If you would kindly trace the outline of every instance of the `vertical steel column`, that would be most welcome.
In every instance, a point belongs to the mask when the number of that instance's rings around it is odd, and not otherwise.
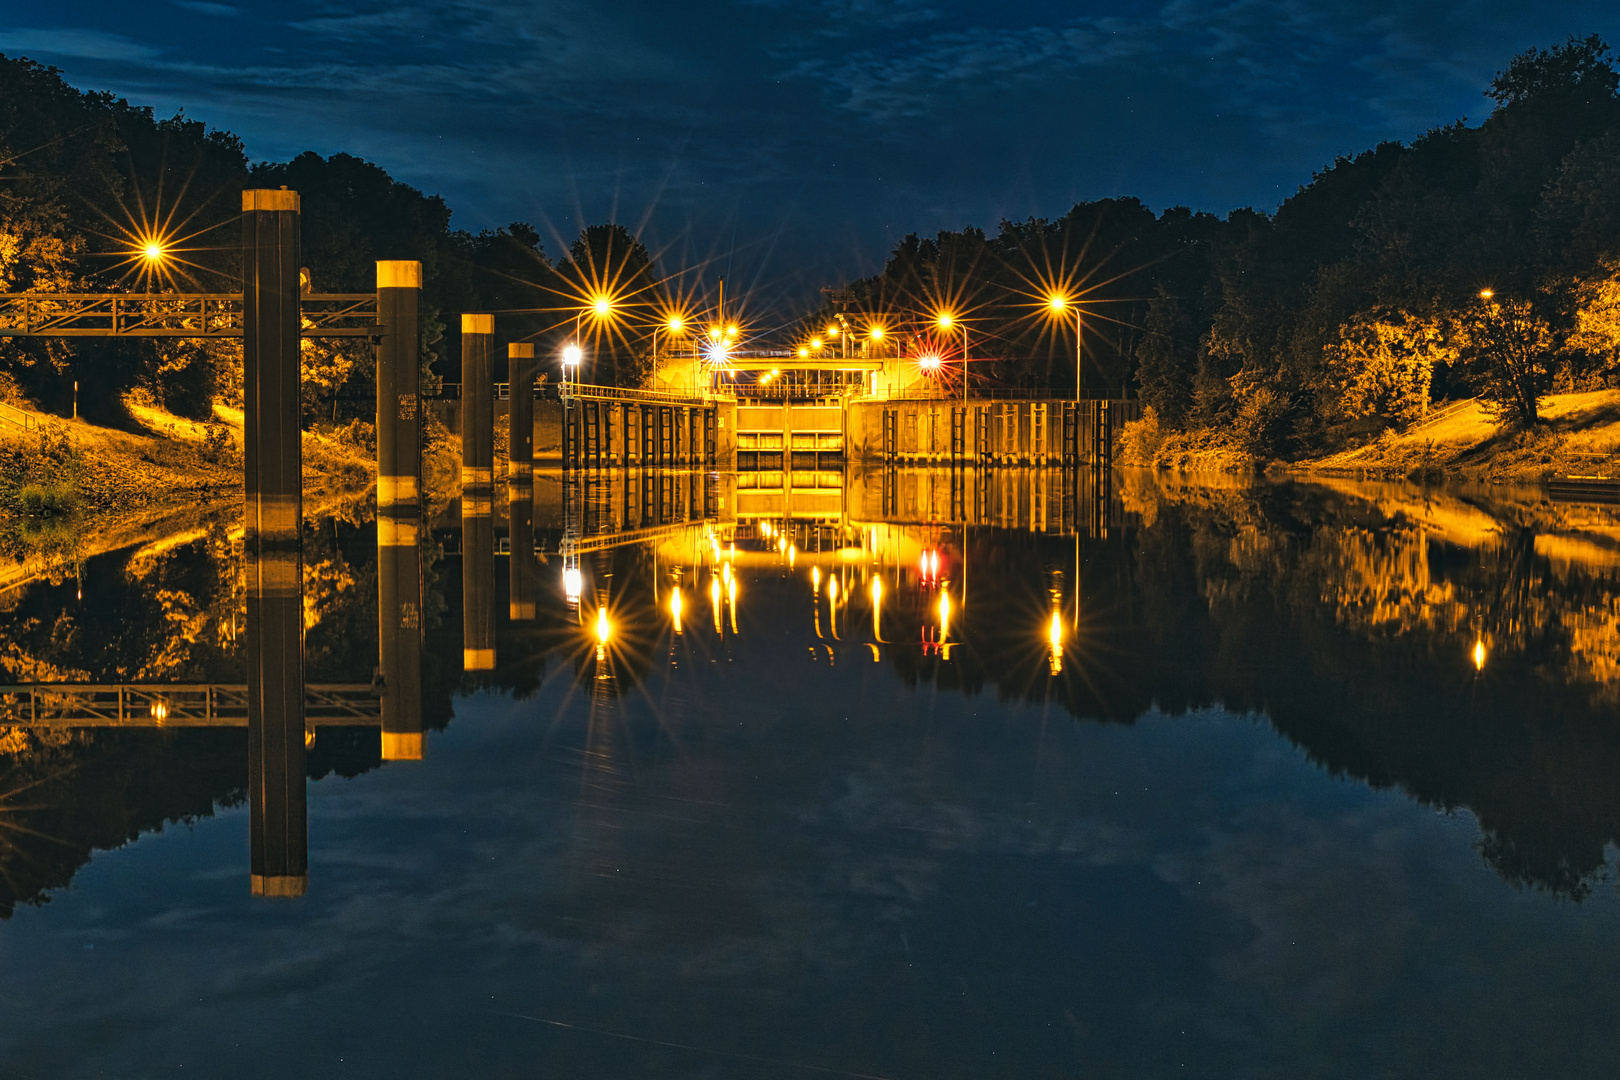
[[[508,475],[509,483],[530,483],[533,469],[534,415],[534,386],[536,375],[535,349],[532,342],[515,342],[508,345],[508,374],[510,390],[509,409],[509,456]]]
[[[393,512],[378,512],[378,586],[379,668],[382,683],[381,706],[381,755],[383,760],[420,760],[424,754],[421,697],[422,633],[421,607],[421,569],[417,514],[400,512],[397,506]]]
[[[488,314],[463,314],[461,327],[462,357],[462,484],[461,503],[463,532],[462,555],[464,643],[464,668],[470,671],[494,669],[495,659],[493,600],[493,521],[492,517],[493,445],[493,316]]]
[[[490,487],[493,477],[493,316],[486,314],[463,314],[461,326],[461,387],[462,461],[461,482],[463,487]]]
[[[307,811],[305,781],[303,634],[301,589],[300,304],[300,206],[298,193],[282,189],[243,191],[245,565],[247,574],[247,695],[248,699],[251,890],[258,896],[300,896],[307,887]]]
[[[247,619],[246,624],[251,892],[260,896],[287,897],[303,895],[307,887],[308,864],[305,720],[304,716],[303,609],[301,590],[301,554],[297,548],[265,547],[249,542],[245,549]]]
[[[376,263],[379,322],[382,335],[376,350],[377,405],[376,422],[378,473],[377,503],[380,515],[399,511],[413,517],[417,512],[420,483],[420,356],[419,303],[423,275],[420,261],[380,261]]]
[[[244,382],[245,533],[271,543],[297,545],[301,537],[300,358],[300,250],[298,193],[282,189],[243,191],[243,259],[244,287],[243,338]]]

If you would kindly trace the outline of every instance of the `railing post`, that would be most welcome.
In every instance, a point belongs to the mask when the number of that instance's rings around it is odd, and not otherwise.
[[[256,895],[291,896],[303,894],[307,883],[307,819],[305,773],[301,535],[299,196],[283,189],[243,191],[243,325],[245,473],[245,561],[247,572],[247,665],[251,886]]]
[[[462,458],[461,481],[463,487],[490,486],[493,479],[493,316],[488,314],[463,314],[461,324],[461,381]]]
[[[376,263],[378,316],[381,334],[376,352],[377,370],[376,430],[378,462],[378,513],[400,512],[414,516],[418,508],[420,479],[420,352],[419,305],[422,282],[422,263],[414,261],[380,261]]]

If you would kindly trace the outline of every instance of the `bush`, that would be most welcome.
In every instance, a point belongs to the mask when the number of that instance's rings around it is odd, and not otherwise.
[[[1117,458],[1122,465],[1152,466],[1165,437],[1161,430],[1157,413],[1152,406],[1146,406],[1140,419],[1125,424],[1117,437]]]

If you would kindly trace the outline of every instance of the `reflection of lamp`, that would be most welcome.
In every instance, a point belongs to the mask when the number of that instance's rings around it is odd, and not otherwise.
[[[1486,646],[1482,638],[1477,638],[1473,646],[1471,653],[1472,661],[1477,671],[1482,671],[1487,659],[1487,653]]]
[[[1062,654],[1064,633],[1061,619],[1058,612],[1054,610],[1049,627],[1048,634],[1050,649],[1050,672],[1054,675],[1061,673],[1062,667]]]
[[[683,633],[682,620],[683,601],[680,589],[677,587],[671,590],[670,609],[673,623],[674,633],[679,634]]]
[[[571,604],[578,604],[582,591],[582,577],[580,569],[576,566],[565,568],[563,572],[563,585],[566,598]]]

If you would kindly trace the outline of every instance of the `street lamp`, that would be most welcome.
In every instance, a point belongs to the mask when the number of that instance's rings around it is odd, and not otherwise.
[[[1076,388],[1075,399],[1077,403],[1081,400],[1082,375],[1081,370],[1082,344],[1082,314],[1079,304],[1074,304],[1076,340]],[[1061,317],[1072,303],[1064,294],[1054,292],[1047,297],[1047,309],[1055,316]]]
[[[562,351],[562,388],[561,395],[565,402],[570,396],[570,386],[571,376],[577,379],[577,371],[582,359],[582,351],[578,344],[571,342]]]
[[[660,327],[666,331],[666,348],[669,338],[682,335],[686,325],[684,317],[678,313],[668,316],[661,325],[654,324],[652,338],[653,380],[656,388],[658,373],[658,345],[657,338]]]
[[[947,310],[938,312],[933,323],[941,332],[948,333],[959,326],[962,334],[962,385],[963,401],[965,405],[967,398],[967,368],[969,356],[968,339],[968,328],[965,322],[960,319],[953,313]]]

